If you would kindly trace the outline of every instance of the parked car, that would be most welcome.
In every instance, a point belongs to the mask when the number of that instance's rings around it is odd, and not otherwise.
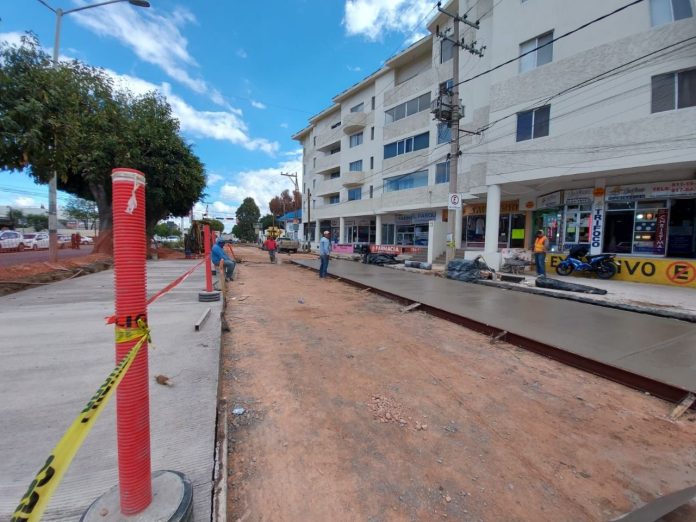
[[[70,236],[64,235],[58,235],[57,238],[58,248],[62,249],[66,247],[66,245],[70,245],[71,244],[71,240]]]
[[[0,232],[0,249],[5,250],[17,250],[21,251],[25,249],[25,244],[24,239],[22,234],[18,232],[10,230]]]
[[[49,236],[47,232],[39,232],[37,233],[27,233],[23,234],[25,248],[34,250],[43,249],[49,249]]]
[[[178,242],[182,239],[178,236],[177,236],[171,235],[173,236],[168,236],[166,239],[167,242]]]
[[[278,253],[283,251],[296,253],[300,246],[299,241],[286,237],[280,237],[276,240]]]
[[[86,245],[91,245],[94,243],[94,239],[92,237],[88,236],[81,236],[81,244]]]

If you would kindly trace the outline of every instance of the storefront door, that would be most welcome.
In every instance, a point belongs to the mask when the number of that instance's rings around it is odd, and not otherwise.
[[[692,258],[696,257],[696,233],[695,229],[696,217],[696,199],[672,199],[671,204],[669,222],[669,237],[667,251],[668,257],[679,257]]]

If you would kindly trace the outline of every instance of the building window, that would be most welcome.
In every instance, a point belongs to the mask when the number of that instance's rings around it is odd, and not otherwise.
[[[517,142],[545,136],[548,136],[549,132],[550,106],[549,105],[533,110],[517,113]]]
[[[547,63],[551,63],[553,56],[553,31],[552,31],[522,43],[519,47],[519,53],[521,57],[519,61],[519,71],[524,72],[528,71]]]
[[[330,179],[335,179],[340,177],[340,169],[339,171],[335,171],[330,173],[329,178]]]
[[[356,188],[350,189],[348,191],[348,201],[351,201],[363,199],[362,198],[361,194],[362,188],[360,187]]]
[[[317,139],[315,135],[313,138],[313,144],[316,148],[316,139]]]
[[[372,155],[370,158],[370,169],[373,170],[374,168],[374,158]]]
[[[428,186],[428,170],[422,170],[416,172],[391,178],[385,179],[384,190],[386,192],[405,190],[419,187]]]
[[[337,193],[337,194],[330,195],[328,198],[328,203],[331,204],[336,204],[340,203],[340,194]]]
[[[363,112],[364,107],[364,103],[362,102],[350,108],[350,112],[353,113],[359,112]]]
[[[375,111],[375,96],[372,96],[371,99],[371,110]]]
[[[329,150],[330,155],[332,155],[340,152],[340,146],[333,148]]]
[[[373,197],[373,187],[374,186],[370,185],[369,190],[369,196],[371,200]]]
[[[316,202],[315,198],[312,202],[313,209],[314,208],[316,208]]]
[[[363,133],[361,130],[361,132],[351,135],[349,140],[351,149],[353,147],[360,146],[363,142]]]
[[[331,129],[334,129],[340,126],[341,125],[341,121],[339,121],[335,123],[331,126]]]
[[[418,97],[403,103],[385,111],[385,124],[388,124],[406,117],[428,109],[430,108],[430,91]]]
[[[688,18],[693,16],[690,0],[650,0],[650,5],[651,23],[653,27],[661,25],[682,19]]]
[[[374,131],[374,127],[371,127],[371,140],[374,140],[375,133]]]
[[[454,42],[450,40],[443,39],[440,43],[440,63],[444,63],[453,58],[455,46]]]
[[[429,146],[429,132],[427,132],[422,134],[391,143],[384,146],[384,159],[386,159],[407,153],[428,148]]]
[[[450,161],[448,160],[441,163],[436,164],[436,174],[435,183],[437,184],[448,183],[450,179]]]
[[[316,168],[316,157],[314,157],[313,160],[313,168]]]
[[[439,86],[439,93],[450,93],[452,90],[454,85],[453,80],[454,79],[450,79],[448,80],[440,83]]]
[[[689,70],[658,75],[652,77],[652,96],[651,111],[652,113],[696,106],[696,69]]]
[[[363,164],[362,160],[356,160],[358,161],[351,162],[349,165],[349,171],[355,172],[359,172],[363,170]]]
[[[312,188],[315,189],[316,187],[316,179],[313,179],[313,183]]]
[[[449,143],[452,139],[452,133],[451,126],[447,123],[439,123],[437,127],[437,144]]]

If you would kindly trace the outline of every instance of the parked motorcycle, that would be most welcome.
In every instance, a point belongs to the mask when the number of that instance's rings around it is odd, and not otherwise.
[[[614,260],[615,254],[610,254],[588,255],[588,249],[584,245],[571,248],[568,255],[556,268],[557,275],[565,276],[569,275],[574,271],[594,273],[601,279],[610,279],[617,273],[618,267]]]

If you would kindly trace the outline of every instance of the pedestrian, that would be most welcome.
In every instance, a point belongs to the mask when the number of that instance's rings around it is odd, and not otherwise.
[[[81,236],[78,231],[78,233],[76,233],[76,237],[75,242],[76,240],[76,249],[80,249],[81,244],[81,240],[82,240]]]
[[[232,281],[234,278],[234,273],[236,264],[225,252],[223,248],[225,243],[224,239],[220,238],[213,247],[211,253],[211,261],[214,266],[219,267],[220,261],[222,260],[224,265],[226,281]]]
[[[328,231],[324,231],[323,236],[320,241],[319,248],[320,261],[320,265],[319,278],[325,278],[328,270],[329,259],[329,255],[331,251],[331,241],[329,240],[330,232]]]
[[[534,244],[534,252],[537,276],[546,277],[545,261],[546,255],[549,249],[549,241],[543,230],[538,230]]]
[[[269,236],[267,240],[264,242],[264,246],[269,253],[270,263],[274,263],[276,259],[277,244],[273,236]]]

